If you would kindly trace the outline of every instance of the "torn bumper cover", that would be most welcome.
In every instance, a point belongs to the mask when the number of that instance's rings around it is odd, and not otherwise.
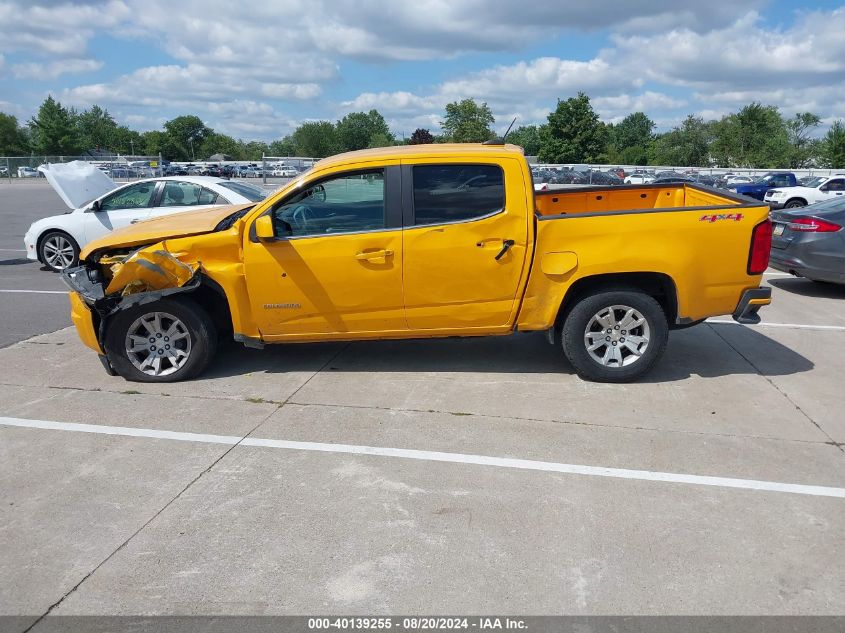
[[[102,343],[105,320],[116,312],[131,307],[151,302],[172,294],[192,291],[201,285],[203,276],[199,266],[193,267],[182,262],[162,248],[149,247],[134,252],[122,261],[118,260],[110,267],[111,281],[107,280],[102,269],[109,264],[106,257],[97,265],[82,265],[62,271],[61,278],[70,289],[77,294],[92,312],[97,341]]]

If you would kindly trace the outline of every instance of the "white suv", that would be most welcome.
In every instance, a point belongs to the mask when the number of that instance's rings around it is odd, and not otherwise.
[[[791,208],[801,207],[845,195],[845,175],[838,174],[820,181],[815,187],[796,186],[792,187],[779,187],[766,192],[764,200],[772,209]]]

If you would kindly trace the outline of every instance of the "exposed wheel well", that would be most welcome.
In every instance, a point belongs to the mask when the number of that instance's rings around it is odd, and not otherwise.
[[[229,303],[224,290],[219,284],[210,278],[204,277],[200,286],[193,291],[184,295],[190,298],[205,309],[212,318],[219,334],[227,337],[231,336],[233,327]]]
[[[674,325],[677,318],[677,293],[675,285],[671,278],[666,274],[653,272],[633,272],[631,273],[612,273],[585,277],[578,280],[569,288],[560,307],[556,321],[556,328],[560,328],[569,310],[580,298],[598,291],[608,289],[635,288],[655,298],[663,309],[670,327]]]

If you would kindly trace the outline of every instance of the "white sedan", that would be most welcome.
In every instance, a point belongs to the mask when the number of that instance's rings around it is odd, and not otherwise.
[[[624,180],[624,184],[648,184],[653,183],[655,179],[654,175],[642,172],[636,172],[627,176]]]
[[[749,184],[754,182],[754,178],[744,175],[732,175],[726,178],[726,185],[729,186],[741,184]]]
[[[220,205],[260,202],[268,193],[258,187],[215,177],[189,176],[177,176],[146,179],[119,186],[93,165],[77,161],[73,163],[41,166],[40,170],[70,209],[69,213],[42,218],[31,225],[24,238],[27,258],[39,261],[55,272],[77,264],[80,251],[85,244],[116,229],[151,218]]]

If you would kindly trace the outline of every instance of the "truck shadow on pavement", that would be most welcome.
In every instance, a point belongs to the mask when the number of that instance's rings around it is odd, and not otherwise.
[[[819,283],[809,280],[801,278],[778,278],[768,280],[769,284],[781,290],[802,296],[816,298],[841,299],[845,299],[845,285],[834,284],[830,283]]]
[[[526,333],[503,337],[469,338],[271,345],[262,350],[246,349],[234,343],[223,346],[211,366],[199,379],[230,377],[252,372],[277,373],[304,371],[371,373],[408,373],[555,374],[574,375],[574,371],[558,345],[551,346],[543,333]],[[759,373],[768,376],[788,375],[810,371],[815,365],[803,356],[753,329],[734,325],[708,324],[670,333],[670,340],[665,355],[641,382],[652,383],[684,380],[694,376],[709,378],[732,375],[751,375]]]

